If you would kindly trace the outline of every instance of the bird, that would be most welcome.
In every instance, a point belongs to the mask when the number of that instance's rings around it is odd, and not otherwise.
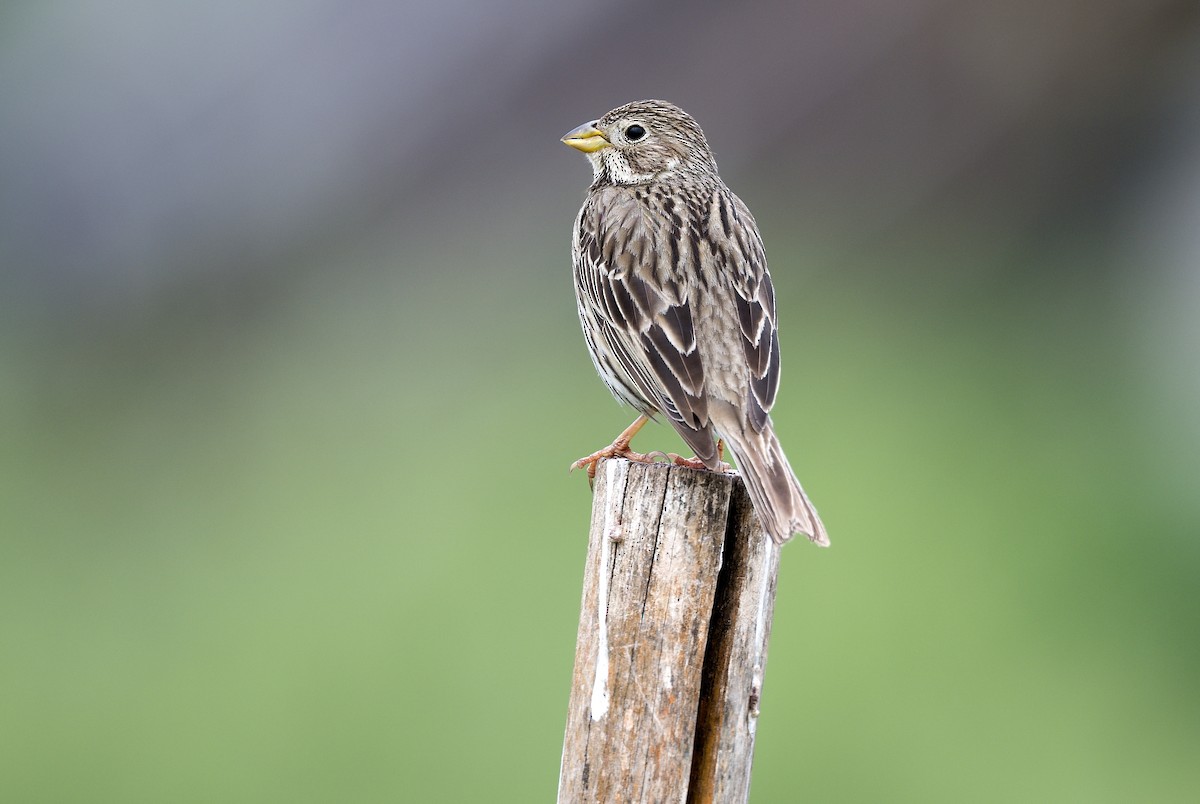
[[[731,452],[765,532],[779,545],[801,532],[821,547],[830,545],[826,529],[787,461],[769,416],[779,388],[780,355],[775,296],[759,229],[747,206],[724,184],[703,131],[692,117],[677,106],[661,100],[642,100],[625,104],[564,134],[562,142],[587,156],[594,176],[574,225],[571,251],[578,312],[586,344],[597,372],[617,399],[641,414],[612,444],[573,463],[572,469],[586,467],[591,480],[601,459],[619,457],[649,463],[665,453],[640,454],[629,448],[633,437],[650,420],[663,414],[695,455],[694,459],[667,454],[676,464],[720,472],[729,468],[722,460],[725,446]]]

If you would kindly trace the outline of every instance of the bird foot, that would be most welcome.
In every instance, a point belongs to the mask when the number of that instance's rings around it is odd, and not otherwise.
[[[606,447],[574,462],[570,467],[571,471],[586,467],[589,483],[589,487],[593,487],[598,464],[600,460],[617,457],[640,463],[650,464],[660,461],[669,462],[682,467],[698,470],[708,470],[707,465],[698,457],[686,458],[676,454],[654,451],[644,454],[633,451],[630,447],[631,440],[649,419],[643,414],[621,433],[613,443]],[[711,471],[727,473],[732,471],[732,467],[724,461],[724,439],[717,439],[717,467]]]
[[[621,458],[639,463],[654,463],[661,457],[666,457],[663,453],[655,452],[644,454],[631,450],[628,443],[619,439],[613,444],[576,461],[569,466],[571,471],[586,467],[589,485],[593,486],[599,460],[613,458]]]
[[[718,461],[717,467],[710,470],[708,466],[698,457],[686,458],[673,453],[666,453],[665,457],[678,466],[696,470],[711,471],[722,474],[732,472],[732,466],[722,460]]]
[[[676,465],[697,470],[708,470],[707,466],[699,457],[685,458],[673,453],[665,453],[665,457]],[[717,439],[717,466],[712,471],[722,474],[733,472],[732,466],[723,460],[725,447],[723,439]]]
[[[609,446],[576,461],[571,465],[570,470],[586,467],[589,483],[589,487],[593,487],[598,462],[602,459],[617,457],[625,458],[632,461],[646,463],[654,463],[653,453],[648,456],[630,450],[631,440],[650,419],[644,412],[612,442]]]

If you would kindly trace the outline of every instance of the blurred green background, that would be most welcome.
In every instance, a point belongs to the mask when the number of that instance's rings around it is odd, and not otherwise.
[[[702,4],[313,3],[179,6],[8,3],[0,13],[0,693],[0,801],[536,801],[554,796],[571,671],[591,494],[569,462],[608,441],[630,420],[596,380],[578,332],[569,273],[569,227],[591,174],[558,135],[628,99],[663,96],[690,110],[707,130],[726,179],[759,217],[778,291],[784,368],[775,422],[834,539],[828,552],[799,543],[785,550],[755,766],[753,801],[1187,801],[1200,786],[1200,129],[1200,14],[1189,2],[805,3],[744,8]],[[683,449],[665,426],[639,436],[643,448]]]

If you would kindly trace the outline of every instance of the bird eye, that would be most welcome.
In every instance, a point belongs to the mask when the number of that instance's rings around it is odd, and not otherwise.
[[[646,130],[640,125],[636,124],[632,124],[626,128],[624,133],[627,140],[631,142],[636,142],[643,138],[646,134]]]

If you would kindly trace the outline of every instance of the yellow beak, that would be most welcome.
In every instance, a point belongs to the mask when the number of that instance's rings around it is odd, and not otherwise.
[[[560,139],[563,143],[584,153],[591,153],[611,145],[602,132],[596,128],[597,121],[590,121],[570,131]]]

